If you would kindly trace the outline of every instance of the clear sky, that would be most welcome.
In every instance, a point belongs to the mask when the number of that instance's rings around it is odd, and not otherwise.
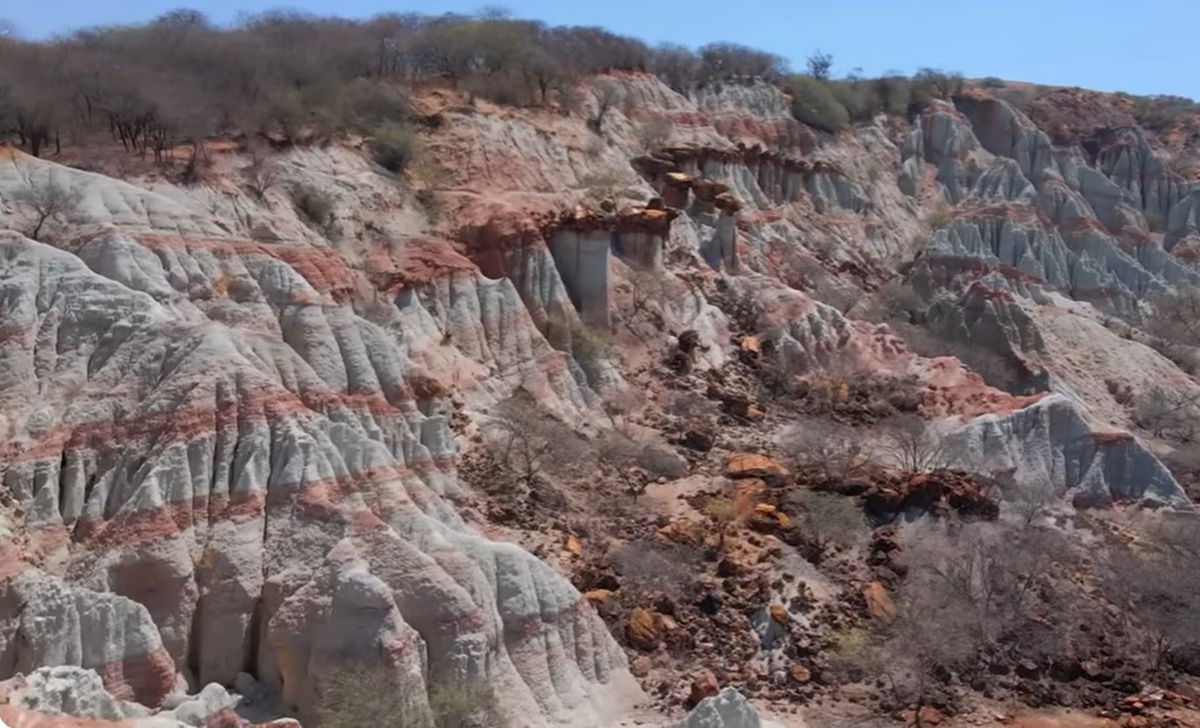
[[[671,41],[695,47],[716,40],[734,41],[774,52],[789,58],[797,69],[816,47],[835,55],[835,74],[859,67],[869,76],[891,69],[911,72],[923,65],[959,71],[970,77],[998,76],[1010,79],[1146,94],[1168,93],[1200,99],[1200,1],[1191,0],[828,0],[509,0],[500,3],[517,17],[539,19],[554,24],[598,25],[652,42]],[[0,18],[11,21],[22,35],[40,38],[87,25],[143,21],[180,6],[199,9],[216,22],[232,22],[239,14],[281,7],[360,18],[382,12],[473,12],[489,0],[190,0],[0,0]]]

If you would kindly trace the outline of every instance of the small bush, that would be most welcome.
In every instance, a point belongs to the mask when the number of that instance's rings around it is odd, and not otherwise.
[[[293,192],[293,201],[297,209],[314,224],[320,227],[325,227],[332,221],[334,204],[331,194],[310,186],[302,186]]]
[[[580,324],[574,327],[571,332],[572,354],[576,361],[583,370],[590,384],[595,385],[602,383],[612,355],[612,342],[611,335],[604,330]]]
[[[931,229],[936,230],[945,227],[953,220],[953,209],[950,204],[941,199],[925,216],[924,221]]]
[[[418,140],[414,132],[410,127],[395,121],[386,121],[375,128],[371,136],[369,147],[374,161],[392,173],[401,173],[413,161],[418,152]]]
[[[908,473],[921,473],[951,467],[958,456],[937,430],[929,426],[925,420],[913,413],[894,417],[886,424],[885,435],[890,443],[889,452],[897,467]]]
[[[668,116],[656,114],[641,122],[637,130],[638,144],[645,153],[650,153],[658,150],[665,146],[670,138],[673,130],[673,124]]]
[[[832,94],[846,110],[851,120],[856,121],[868,121],[877,114],[888,110],[881,88],[876,82],[855,79],[844,81],[831,82],[827,84]]]
[[[613,560],[622,577],[623,585],[639,592],[651,592],[658,591],[675,598],[684,597],[692,591],[695,585],[695,575],[702,556],[697,548],[670,542],[649,540],[631,542],[617,549],[614,554]]]
[[[416,683],[405,685],[393,670],[377,665],[356,665],[334,671],[322,683],[314,711],[320,728],[357,728],[361,726],[392,726],[396,728],[429,728],[422,685]]]
[[[866,526],[863,514],[854,499],[840,495],[804,489],[791,493],[788,498],[789,509],[797,520],[805,546],[805,555],[811,562],[819,564],[833,546],[850,546],[857,542],[865,532]]]
[[[440,684],[432,687],[429,692],[428,699],[431,711],[434,717],[434,728],[474,728],[478,726],[493,725],[488,691],[480,685],[452,685]]]
[[[794,117],[804,123],[827,131],[836,132],[848,126],[850,119],[848,111],[838,100],[826,84],[810,76],[799,75],[789,78],[787,85],[793,96],[792,111]]]
[[[982,81],[982,85],[984,88],[991,89],[1005,88],[1007,85],[1004,80],[994,76],[987,76]]]
[[[711,497],[706,504],[705,511],[718,530],[718,548],[724,550],[725,540],[728,529],[739,519],[738,506],[731,500],[727,498]]]

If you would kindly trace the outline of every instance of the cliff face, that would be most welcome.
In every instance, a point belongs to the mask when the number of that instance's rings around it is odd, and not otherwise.
[[[627,101],[593,130],[583,118],[534,109],[441,108],[426,144],[450,175],[431,213],[349,144],[280,153],[278,184],[259,197],[232,182],[248,160],[235,151],[217,157],[212,181],[189,187],[82,172],[5,149],[0,161],[0,213],[11,230],[0,235],[0,435],[0,583],[0,679],[58,664],[94,670],[111,696],[157,708],[210,683],[232,685],[247,672],[304,718],[329,671],[344,659],[382,663],[417,687],[478,682],[497,686],[495,712],[501,725],[599,725],[621,713],[639,694],[622,651],[587,601],[548,565],[514,545],[486,539],[456,511],[458,457],[496,403],[521,390],[569,429],[596,428],[605,395],[638,388],[634,367],[585,360],[579,343],[595,329],[611,331],[628,353],[647,346],[618,304],[654,286],[659,330],[696,344],[695,368],[714,372],[736,355],[729,338],[737,301],[754,304],[748,325],[798,377],[843,366],[916,380],[924,412],[950,431],[971,470],[1004,473],[1085,504],[1143,498],[1191,508],[1178,482],[1137,437],[1110,381],[1140,391],[1166,379],[1200,392],[1192,379],[1151,349],[1101,325],[1108,316],[1133,322],[1155,294],[1200,282],[1190,251],[1200,239],[1200,188],[1176,175],[1139,129],[1124,129],[1095,150],[1058,146],[1018,109],[981,91],[932,105],[912,121],[883,120],[829,137],[793,121],[786,96],[768,84],[710,86],[685,97],[647,75],[614,76]],[[919,357],[888,326],[864,321],[866,303],[901,270],[929,306],[928,326],[946,338],[1018,361],[1044,385],[1019,396],[992,388],[954,359]],[[40,243],[28,238],[18,190],[48,183],[74,191],[80,203]],[[294,191],[326,189],[333,213],[319,224],[294,207]],[[650,113],[671,120],[669,137],[651,150],[638,142],[638,127]]]

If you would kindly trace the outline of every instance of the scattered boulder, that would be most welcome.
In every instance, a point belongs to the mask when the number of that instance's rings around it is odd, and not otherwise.
[[[612,595],[612,591],[608,589],[594,589],[586,592],[584,597],[594,604],[602,604],[607,602]]]
[[[680,444],[692,450],[703,452],[708,452],[714,447],[716,439],[716,434],[713,429],[704,425],[692,424],[686,429],[680,439]]]
[[[647,655],[639,655],[630,662],[630,672],[636,677],[644,677],[648,675],[653,665],[651,657]]]
[[[896,617],[897,609],[892,599],[883,585],[879,581],[868,583],[863,589],[862,594],[868,613],[875,619],[885,623],[891,623]]]
[[[686,705],[690,709],[698,705],[702,700],[718,695],[720,687],[716,677],[711,671],[706,669],[696,674],[691,683],[690,690]]]
[[[775,724],[762,721],[754,709],[742,694],[735,689],[726,687],[715,696],[702,700],[683,721],[673,724],[668,728],[778,728]]]
[[[980,481],[979,477],[961,471],[940,470],[891,478],[877,484],[864,495],[864,508],[874,523],[890,523],[902,514],[944,513],[955,512],[960,515],[986,520],[993,520],[999,516],[999,503],[987,494],[989,484]]]
[[[579,538],[573,535],[568,535],[565,544],[565,551],[573,558],[580,558],[582,555],[582,544]]]
[[[754,453],[733,453],[726,458],[725,475],[733,479],[756,478],[764,481],[770,485],[779,485],[791,475],[788,469],[772,458],[765,455]]]
[[[630,613],[626,628],[626,636],[630,643],[637,648],[644,651],[652,651],[658,647],[660,632],[658,622],[653,612],[643,608],[636,608]]]

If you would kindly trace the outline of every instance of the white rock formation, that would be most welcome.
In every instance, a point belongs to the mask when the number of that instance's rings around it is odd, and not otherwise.
[[[726,687],[718,695],[704,699],[693,709],[683,721],[672,724],[669,728],[782,728],[775,723],[761,720],[755,710],[741,693],[734,688]]]
[[[503,396],[520,382],[537,389],[551,408],[578,415],[588,396],[577,369],[537,331],[513,283],[454,273],[397,293],[393,305],[359,312],[345,299],[362,278],[316,240],[264,243],[234,237],[188,205],[122,184],[34,160],[21,163],[86,191],[88,220],[109,221],[72,254],[7,232],[0,237],[0,408],[4,413],[0,481],[25,509],[23,522],[11,525],[27,535],[27,545],[0,555],[0,677],[52,664],[94,669],[112,694],[156,707],[172,699],[181,675],[189,686],[232,682],[249,669],[304,714],[326,674],[350,661],[382,661],[421,684],[479,680],[494,688],[496,714],[507,725],[596,725],[638,694],[621,651],[579,594],[534,557],[513,546],[487,542],[465,525],[439,494],[457,487],[443,395],[413,389],[412,382],[437,371],[444,386],[484,400]],[[21,175],[0,163],[0,192],[24,183]]]

